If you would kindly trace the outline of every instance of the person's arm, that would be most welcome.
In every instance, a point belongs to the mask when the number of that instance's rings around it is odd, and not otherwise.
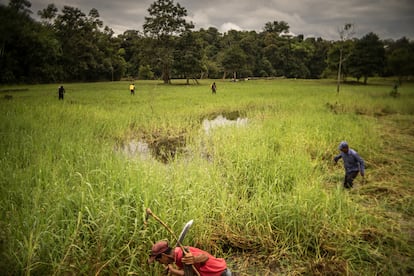
[[[184,271],[180,269],[175,268],[173,264],[168,264],[168,271],[171,275],[184,276]]]
[[[354,156],[355,156],[356,159],[359,164],[359,167],[361,176],[364,176],[365,174],[365,167],[364,160],[358,155],[359,154],[355,152]]]
[[[209,259],[208,255],[204,254],[199,254],[195,256],[190,252],[188,254],[187,252],[183,258],[182,257],[182,262],[185,264],[191,265],[194,264],[199,264],[197,263],[203,264]]]
[[[334,161],[336,164],[341,157],[342,159],[342,155],[340,154],[339,154],[334,157]]]

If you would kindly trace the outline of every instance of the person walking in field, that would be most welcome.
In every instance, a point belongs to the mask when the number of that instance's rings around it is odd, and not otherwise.
[[[363,178],[365,174],[365,165],[364,161],[355,150],[351,149],[346,141],[342,141],[339,145],[338,149],[340,150],[340,154],[334,157],[335,165],[341,157],[343,160],[345,172],[344,183],[344,188],[349,189],[353,187],[353,181],[357,176],[359,172]]]
[[[135,95],[135,86],[133,82],[132,85],[131,83],[129,87],[131,95]]]
[[[162,240],[155,243],[152,247],[148,263],[152,263],[157,261],[165,266],[168,275],[184,275],[184,264],[189,265],[193,265],[199,274],[201,276],[231,276],[232,274],[228,268],[225,260],[221,258],[217,258],[202,250],[194,247],[187,247],[189,253],[183,253],[180,247],[171,248],[166,241]]]
[[[59,100],[63,100],[64,98],[65,89],[64,88],[62,84],[58,89],[58,98]]]
[[[214,81],[211,86],[212,94],[216,94],[217,86],[216,88],[216,84]]]

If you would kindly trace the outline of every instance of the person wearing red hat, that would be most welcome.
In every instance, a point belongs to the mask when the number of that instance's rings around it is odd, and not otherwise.
[[[170,248],[167,241],[162,240],[155,243],[152,247],[148,263],[152,263],[157,261],[165,266],[170,275],[184,275],[184,265],[193,265],[199,274],[201,276],[232,276],[231,272],[227,267],[226,261],[221,258],[217,258],[205,251],[194,247],[185,247],[190,252],[183,254],[181,247]]]

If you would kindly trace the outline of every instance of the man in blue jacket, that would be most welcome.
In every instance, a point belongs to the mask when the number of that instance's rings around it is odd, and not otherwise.
[[[359,173],[364,177],[365,171],[365,167],[364,160],[359,156],[357,152],[349,147],[347,142],[343,141],[339,145],[338,149],[340,150],[340,154],[334,157],[335,165],[341,157],[344,163],[345,173],[344,184],[344,188],[349,189],[353,187],[353,181]]]

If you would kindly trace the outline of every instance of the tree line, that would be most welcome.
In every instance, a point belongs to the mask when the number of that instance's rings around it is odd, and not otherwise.
[[[320,78],[334,76],[340,71],[339,78],[354,77],[366,83],[370,76],[397,76],[400,81],[413,75],[414,69],[414,42],[404,37],[397,40],[382,40],[373,32],[367,34],[360,39],[343,36],[343,32],[339,32],[340,39],[336,41],[329,41],[322,38],[306,38],[302,35],[291,36],[288,23],[283,21],[266,22],[261,32],[231,30],[225,33],[221,33],[213,27],[196,31],[192,22],[186,22],[187,9],[172,0],[157,0],[149,6],[142,32],[137,30],[128,30],[116,37],[110,27],[104,25],[97,9],[91,9],[88,14],[75,7],[65,6],[59,11],[53,3],[37,12],[41,20],[33,20],[30,0],[10,0],[8,5],[0,5],[0,83],[48,83],[78,81],[98,81],[119,80],[123,78],[154,79],[162,79],[166,84],[175,78],[193,79],[212,78],[282,77],[291,78]],[[347,23],[342,31],[349,31],[351,26]]]

